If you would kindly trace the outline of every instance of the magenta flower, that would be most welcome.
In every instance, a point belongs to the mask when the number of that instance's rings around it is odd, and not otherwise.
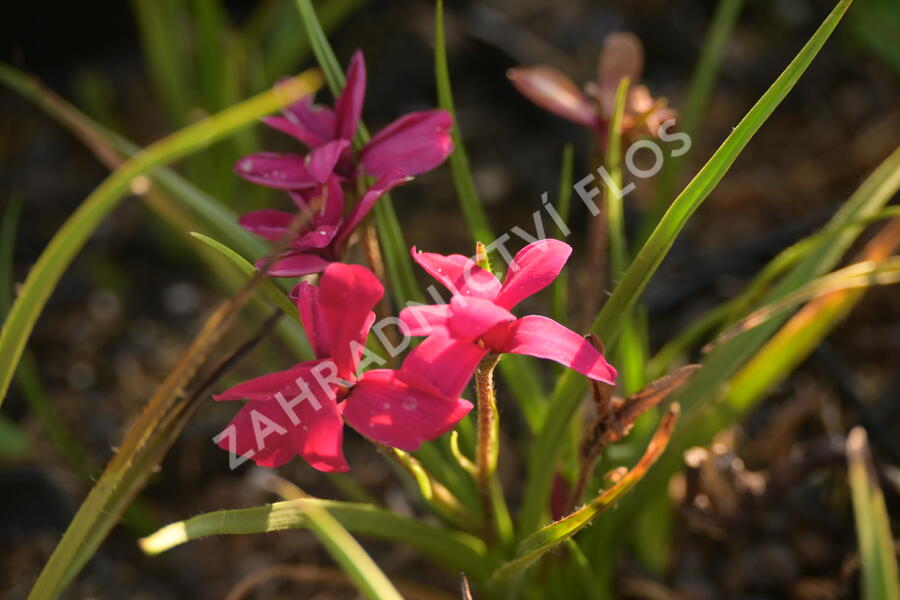
[[[544,288],[556,278],[571,253],[571,247],[559,240],[547,239],[529,244],[516,255],[502,284],[493,275],[462,255],[443,256],[438,254],[413,251],[414,259],[453,294],[450,304],[406,307],[399,315],[410,335],[430,336],[417,348],[418,356],[411,355],[404,364],[416,368],[416,362],[425,357],[436,361],[455,356],[458,370],[443,375],[447,385],[459,385],[453,378],[462,376],[465,372],[463,365],[474,367],[487,352],[522,354],[552,360],[578,371],[594,380],[615,384],[617,372],[585,338],[549,318],[533,315],[517,318],[510,312],[515,305]]]
[[[269,187],[294,190],[315,186],[323,182],[322,171],[316,174],[316,166],[332,164],[336,175],[345,180],[353,180],[362,175],[381,177],[396,169],[401,169],[411,176],[426,172],[441,164],[453,150],[450,132],[453,123],[450,114],[443,110],[418,111],[402,116],[374,135],[368,143],[356,153],[351,147],[360,121],[366,85],[366,71],[363,54],[356,50],[348,68],[346,85],[336,101],[334,110],[312,104],[312,98],[308,97],[290,106],[282,115],[264,118],[265,124],[295,138],[310,149],[310,154],[305,157],[294,154],[258,153],[242,158],[236,165],[237,173],[249,181]]]
[[[283,277],[294,277],[321,272],[331,263],[340,260],[350,236],[372,209],[379,198],[393,188],[409,180],[404,170],[396,169],[382,176],[366,191],[345,217],[344,212],[345,201],[343,188],[335,177],[329,177],[323,185],[288,192],[299,210],[314,210],[313,214],[306,226],[294,237],[289,247],[276,260],[267,272],[269,276]],[[242,227],[255,235],[274,242],[283,239],[297,215],[285,211],[262,209],[244,214],[238,222]],[[268,261],[264,258],[256,262],[259,269]]]
[[[584,93],[568,77],[549,66],[515,67],[506,72],[510,80],[520,93],[545,110],[586,127],[602,140],[606,140],[608,127],[614,108],[616,91],[621,79],[628,77],[631,83],[628,93],[622,127],[623,133],[632,137],[643,135],[657,136],[660,126],[667,121],[676,117],[676,112],[666,106],[666,100],[653,98],[646,86],[638,84],[643,68],[644,58],[643,47],[636,35],[626,32],[610,34],[606,39],[598,61],[597,81],[586,84]]]
[[[261,466],[274,467],[286,463],[298,454],[319,471],[346,471],[348,466],[342,452],[343,421],[365,436],[379,443],[409,451],[417,450],[423,441],[434,439],[450,430],[473,406],[458,396],[463,387],[431,382],[431,372],[453,371],[459,367],[419,356],[414,363],[419,372],[412,373],[405,363],[399,370],[374,369],[357,376],[364,356],[364,344],[374,319],[372,309],[383,295],[383,287],[369,270],[361,266],[333,263],[325,269],[318,288],[302,281],[296,289],[296,299],[301,319],[317,358],[285,370],[260,377],[235,386],[214,397],[220,401],[248,399],[217,440],[219,446],[235,454],[249,458]]]

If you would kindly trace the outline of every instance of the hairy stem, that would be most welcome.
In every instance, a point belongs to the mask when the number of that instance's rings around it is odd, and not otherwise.
[[[493,380],[493,372],[501,357],[498,353],[490,352],[482,360],[475,373],[478,412],[477,417],[477,440],[475,477],[484,512],[485,535],[492,538],[496,532],[502,538],[508,537],[508,528],[505,524],[509,519],[499,483],[496,475],[499,452],[499,424]]]

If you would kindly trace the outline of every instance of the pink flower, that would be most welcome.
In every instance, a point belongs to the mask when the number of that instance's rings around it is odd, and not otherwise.
[[[244,399],[248,400],[217,439],[220,447],[267,467],[280,466],[298,454],[319,471],[346,471],[348,466],[342,452],[343,421],[365,436],[379,443],[409,451],[415,451],[423,441],[434,439],[450,430],[473,406],[457,396],[463,388],[431,382],[431,371],[453,371],[456,366],[417,358],[418,373],[411,373],[405,364],[398,370],[376,369],[357,375],[360,366],[371,359],[364,353],[364,344],[374,320],[372,309],[383,295],[383,287],[369,270],[361,266],[333,263],[326,268],[318,288],[302,281],[296,289],[296,299],[301,319],[317,358],[283,371],[270,374],[236,385],[214,398],[219,401]]]
[[[628,93],[622,127],[623,132],[632,136],[646,135],[657,136],[661,124],[676,117],[675,111],[666,107],[665,98],[654,99],[646,86],[638,84],[643,68],[644,57],[642,43],[633,33],[619,32],[607,37],[598,61],[597,81],[588,83],[583,93],[567,76],[548,66],[519,67],[510,69],[507,74],[512,83],[523,95],[542,108],[588,128],[602,139],[606,139],[608,126],[614,107],[616,90],[621,80],[627,77],[631,82]]]
[[[456,356],[458,370],[443,376],[449,378],[463,376],[463,365],[475,366],[487,352],[522,354],[552,360],[574,369],[592,379],[614,384],[617,372],[585,338],[549,318],[533,315],[517,318],[510,312],[515,305],[544,288],[556,278],[571,253],[571,247],[559,240],[547,239],[529,244],[516,255],[502,284],[492,274],[477,266],[475,262],[461,255],[442,256],[438,254],[413,251],[414,259],[453,294],[450,304],[406,307],[399,316],[411,334],[430,336],[417,348],[418,356],[410,355],[404,364],[412,368],[425,357],[435,360]]]
[[[282,115],[263,118],[265,124],[295,138],[311,150],[306,158],[295,154],[257,153],[238,160],[236,170],[239,175],[255,183],[280,189],[300,189],[321,184],[323,171],[315,172],[315,164],[330,165],[341,179],[353,180],[362,175],[381,177],[398,168],[413,176],[431,170],[442,163],[453,149],[450,133],[452,122],[450,114],[442,110],[413,112],[399,118],[379,132],[356,154],[351,148],[361,116],[366,84],[366,70],[362,52],[356,50],[349,65],[346,85],[336,101],[334,110],[313,104],[310,96],[286,108]]]
[[[336,177],[328,177],[322,185],[288,192],[299,210],[316,209],[305,227],[294,237],[290,245],[271,266],[266,274],[278,277],[296,277],[323,271],[330,263],[340,260],[349,237],[373,208],[376,201],[391,189],[409,180],[405,172],[398,168],[382,176],[366,192],[345,217],[344,212],[345,201],[343,189]],[[281,240],[298,214],[264,208],[244,214],[239,221],[240,226],[258,236],[274,242]],[[268,262],[264,257],[256,263],[259,269]]]

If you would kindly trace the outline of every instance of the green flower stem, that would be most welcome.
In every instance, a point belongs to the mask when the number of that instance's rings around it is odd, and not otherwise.
[[[497,477],[497,468],[499,453],[499,422],[493,377],[494,370],[503,355],[490,351],[482,360],[475,372],[477,403],[477,425],[476,470],[475,477],[484,512],[484,520],[486,537],[497,536],[503,544],[511,541],[512,537],[511,521],[499,481]]]

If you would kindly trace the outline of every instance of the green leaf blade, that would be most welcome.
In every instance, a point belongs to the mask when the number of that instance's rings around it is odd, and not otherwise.
[[[304,74],[292,80],[290,84],[265,92],[194,124],[150,146],[124,164],[101,183],[64,224],[54,236],[33,267],[0,333],[0,404],[6,395],[14,372],[32,330],[47,300],[66,269],[104,218],[119,202],[133,180],[159,166],[177,160],[253,123],[260,117],[275,111],[311,93],[319,84],[315,74]]]
[[[791,89],[830,36],[853,0],[841,0],[785,70],[735,128],[709,160],[671,205],[634,259],[593,323],[592,330],[608,345],[615,342],[625,322],[625,317],[635,304],[688,220],[724,176],[745,146]],[[554,392],[544,429],[536,439],[529,465],[529,473],[520,521],[520,529],[525,533],[536,530],[547,513],[550,486],[556,462],[562,450],[558,442],[578,406],[585,386],[584,381],[571,372],[566,372],[560,379]],[[692,382],[694,386],[707,369],[703,369]]]

